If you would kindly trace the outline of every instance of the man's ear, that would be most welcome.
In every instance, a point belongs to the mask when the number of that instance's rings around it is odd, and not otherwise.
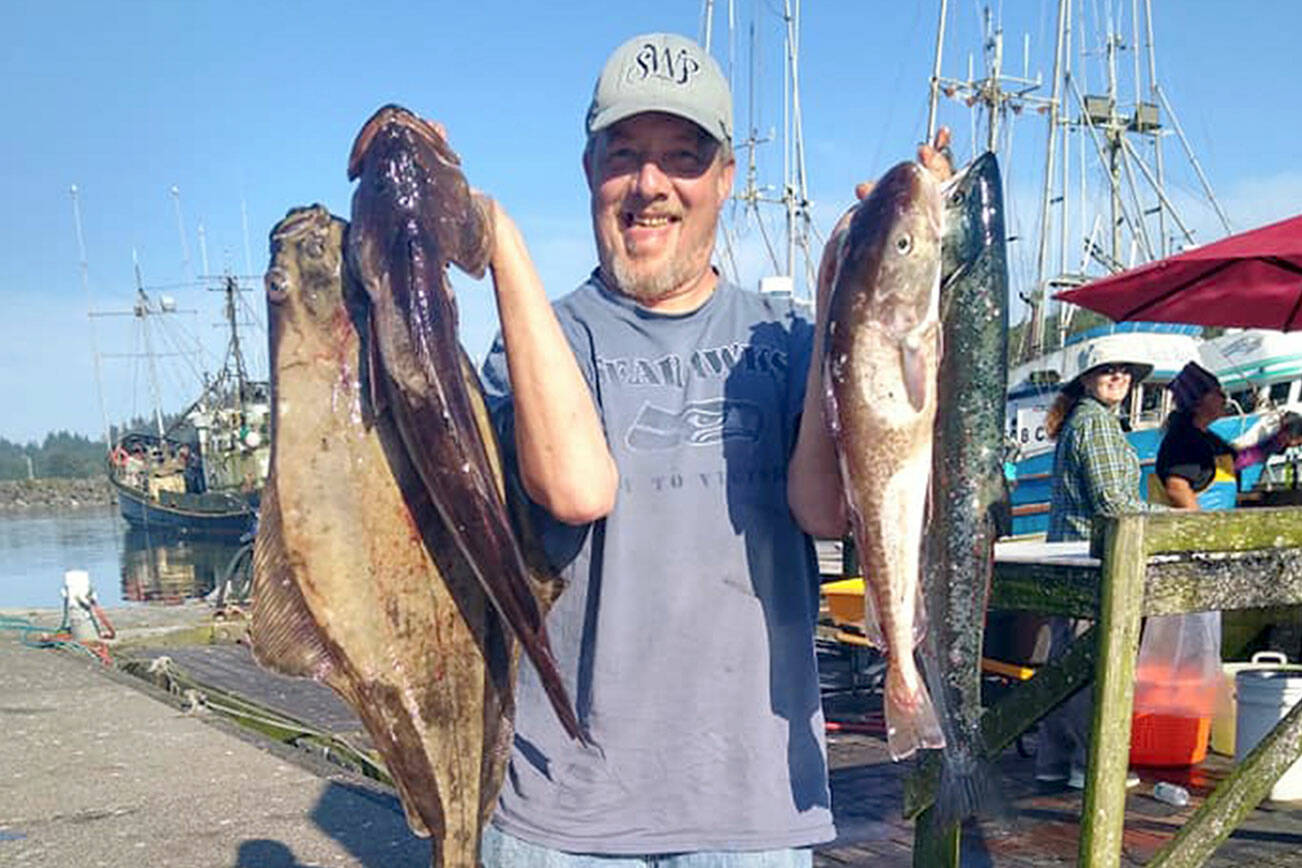
[[[735,158],[730,158],[726,164],[724,165],[720,174],[720,181],[718,191],[719,201],[722,203],[728,199],[732,191],[736,166]]]
[[[590,190],[595,189],[595,172],[596,154],[598,146],[597,141],[597,135],[589,136],[581,157],[581,167],[588,184]]]

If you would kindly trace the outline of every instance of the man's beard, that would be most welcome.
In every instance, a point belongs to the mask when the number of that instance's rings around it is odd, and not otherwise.
[[[602,271],[614,284],[613,288],[622,294],[643,303],[654,303],[677,292],[687,284],[710,270],[709,257],[712,247],[713,232],[706,236],[704,251],[696,250],[674,257],[650,274],[634,267],[627,256],[613,255],[603,257]],[[704,259],[703,267],[696,265]]]
[[[654,303],[670,295],[692,277],[693,266],[681,258],[675,259],[651,274],[637,273],[625,257],[612,257],[612,261],[606,270],[614,281],[616,289],[622,294],[644,303]]]

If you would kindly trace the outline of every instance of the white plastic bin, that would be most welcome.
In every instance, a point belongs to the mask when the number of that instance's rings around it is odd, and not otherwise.
[[[1236,676],[1237,709],[1235,759],[1239,763],[1260,741],[1302,698],[1302,675],[1285,669],[1242,670]],[[1271,789],[1268,797],[1274,801],[1302,800],[1302,758],[1288,768]]]
[[[1218,700],[1211,727],[1211,749],[1223,755],[1233,757],[1235,753],[1237,711],[1235,698],[1236,676],[1241,671],[1271,668],[1293,672],[1302,675],[1302,665],[1290,664],[1285,654],[1275,651],[1261,651],[1253,654],[1250,662],[1228,662],[1223,664],[1224,686]]]

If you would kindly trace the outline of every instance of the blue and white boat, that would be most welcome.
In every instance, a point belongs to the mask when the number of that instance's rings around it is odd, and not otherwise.
[[[1119,409],[1127,437],[1138,453],[1143,474],[1138,495],[1144,496],[1164,432],[1162,424],[1173,407],[1167,385],[1184,364],[1193,360],[1217,374],[1230,397],[1226,416],[1212,425],[1212,430],[1227,441],[1239,446],[1251,445],[1276,428],[1283,411],[1302,412],[1302,334],[1257,330],[1237,330],[1212,339],[1203,338],[1200,327],[1145,323],[1124,323],[1074,335],[1063,350],[1014,369],[1008,407],[1014,536],[1043,533],[1047,527],[1054,445],[1044,432],[1043,419],[1060,386],[1078,374],[1088,347],[1105,342],[1119,342],[1136,361],[1153,364],[1153,371]],[[1302,455],[1295,449],[1271,457],[1265,464],[1249,466],[1240,473],[1236,495],[1243,500],[1302,486]]]

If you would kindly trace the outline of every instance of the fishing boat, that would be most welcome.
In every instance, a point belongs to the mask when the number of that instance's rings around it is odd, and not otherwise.
[[[1112,5],[1086,14],[1070,0],[1059,0],[1050,93],[1043,95],[1044,78],[1031,72],[1029,39],[1020,75],[1006,69],[1003,28],[986,9],[981,23],[982,71],[957,77],[943,75],[948,3],[942,0],[935,62],[930,82],[928,139],[936,128],[943,105],[959,105],[973,129],[972,151],[991,150],[1004,156],[1006,189],[1025,161],[1009,166],[1013,124],[1044,118],[1043,160],[1038,217],[1033,231],[1012,230],[1009,259],[1033,260],[1033,266],[1013,270],[1014,288],[1030,308],[1025,322],[1014,331],[1007,397],[1008,471],[1013,484],[1013,535],[1039,534],[1047,529],[1053,449],[1042,422],[1059,389],[1080,372],[1083,362],[1099,344],[1120,345],[1135,361],[1152,364],[1153,371],[1119,409],[1123,425],[1142,462],[1141,494],[1146,490],[1172,399],[1165,387],[1187,361],[1196,361],[1217,374],[1231,396],[1231,414],[1213,425],[1213,430],[1232,443],[1247,444],[1277,423],[1280,412],[1297,409],[1302,358],[1302,336],[1258,330],[1237,330],[1212,337],[1200,327],[1152,323],[1114,323],[1063,304],[1050,311],[1052,294],[1198,244],[1193,224],[1165,191],[1176,175],[1176,161],[1164,159],[1163,144],[1173,139],[1180,143],[1185,186],[1202,190],[1200,203],[1215,229],[1229,235],[1230,225],[1157,78],[1151,2]],[[1296,483],[1298,455],[1285,454],[1241,474],[1238,486],[1243,497]],[[1034,250],[1028,250],[1022,237],[1034,238]],[[1018,286],[1018,275],[1033,273]]]
[[[240,342],[237,312],[239,281],[230,274],[220,280],[229,337],[224,358],[215,375],[206,376],[198,397],[167,425],[156,400],[152,428],[131,431],[114,438],[106,463],[108,478],[117,495],[121,514],[133,529],[187,536],[240,536],[254,530],[261,492],[269,467],[270,383],[249,377]],[[152,319],[175,313],[175,306],[165,296],[156,300],[138,283],[136,300],[131,312],[145,336],[143,343],[151,377],[155,376],[155,355],[149,335]],[[152,383],[155,399],[159,391]]]

